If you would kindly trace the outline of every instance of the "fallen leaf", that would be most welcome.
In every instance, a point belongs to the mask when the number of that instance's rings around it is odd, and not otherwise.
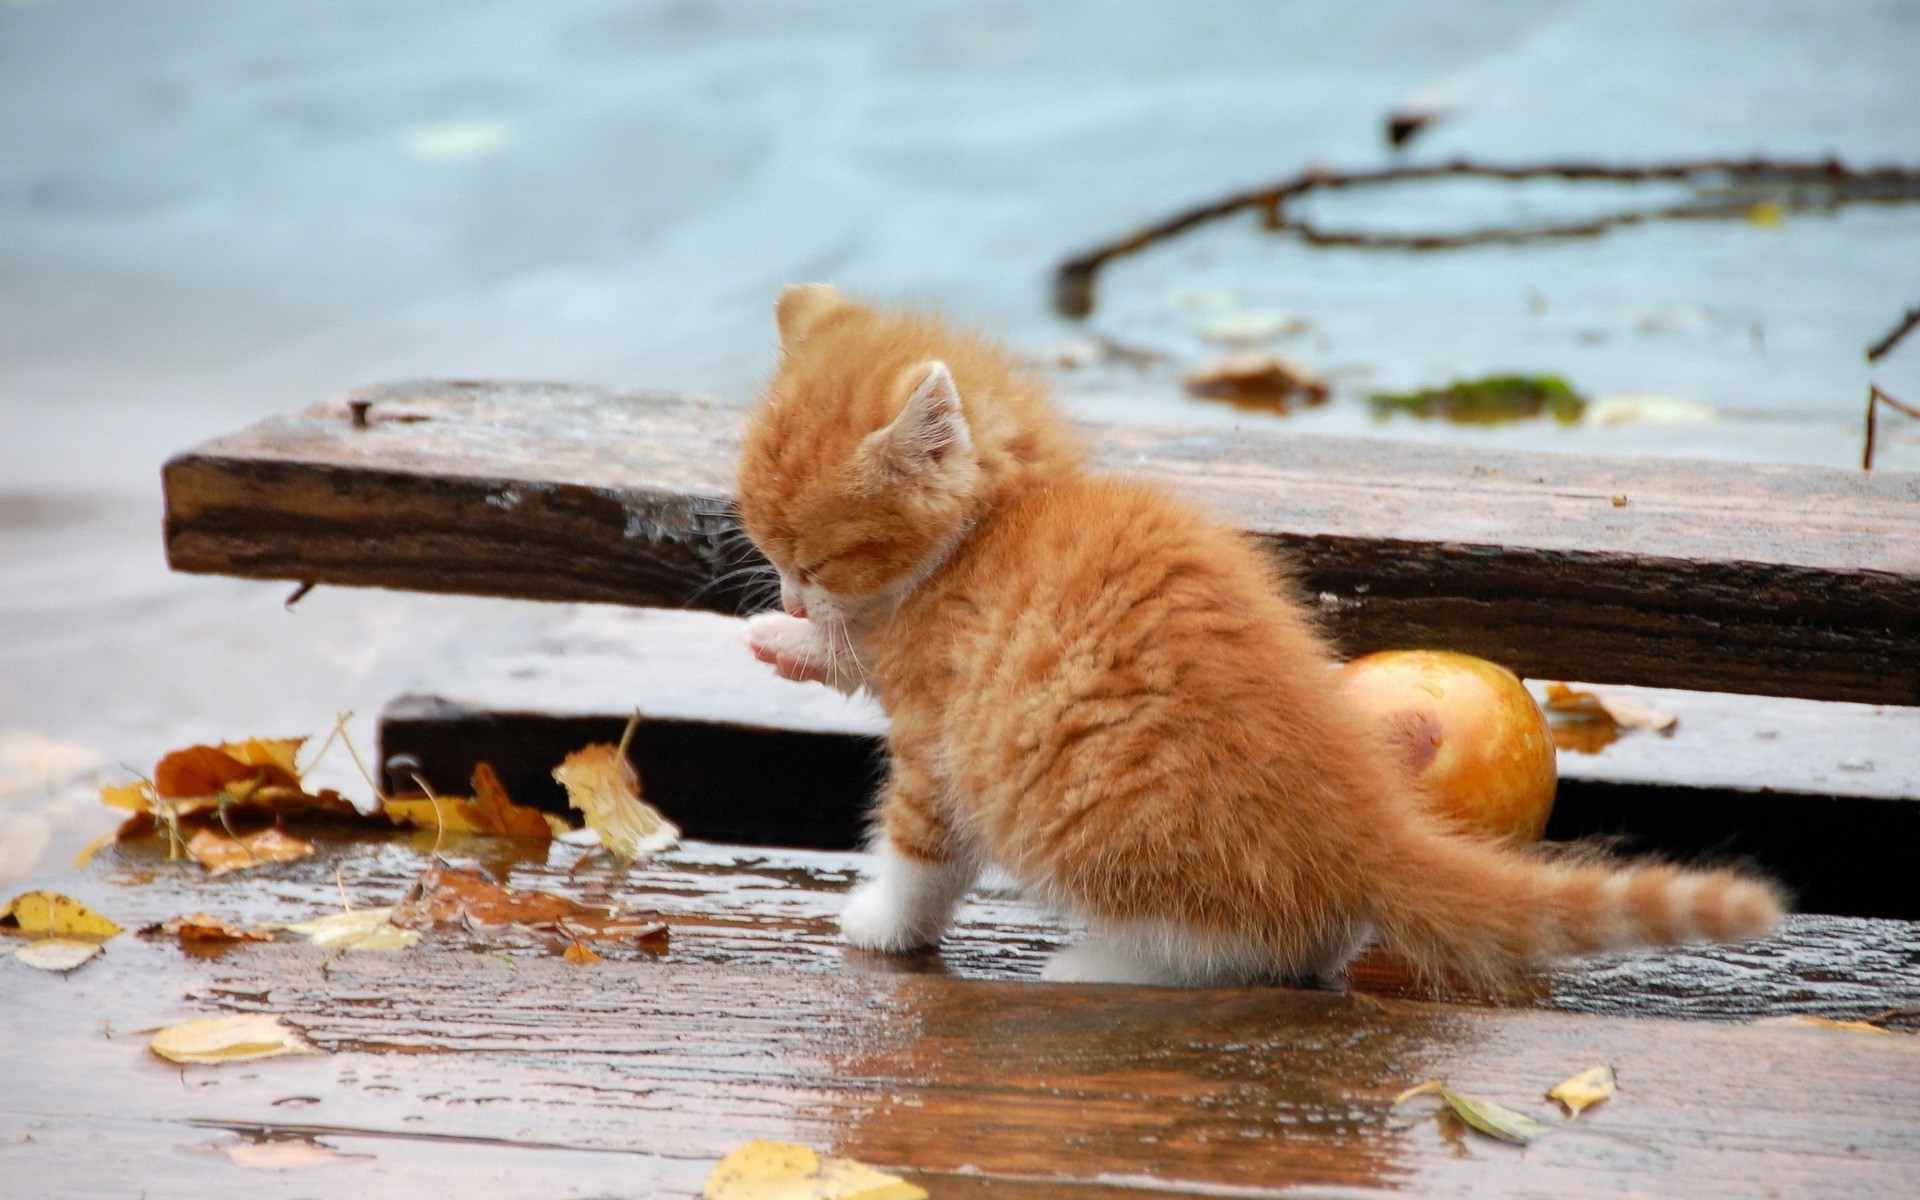
[[[1225,400],[1240,407],[1283,413],[1289,411],[1296,403],[1311,406],[1322,404],[1329,398],[1330,390],[1324,381],[1311,370],[1264,352],[1245,352],[1202,363],[1188,372],[1184,380],[1187,391],[1197,397]]]
[[[300,774],[297,765],[298,752],[307,739],[303,737],[266,739],[250,738],[242,742],[222,744],[217,748],[242,763],[257,766],[272,766],[280,768],[289,776],[297,780]]]
[[[210,876],[218,876],[271,863],[293,861],[313,855],[316,849],[313,843],[283,833],[276,828],[270,827],[236,838],[219,829],[204,827],[195,830],[186,847],[190,856],[207,868]]]
[[[1620,695],[1610,695],[1574,689],[1561,682],[1548,682],[1546,686],[1546,700],[1542,707],[1548,715],[1566,721],[1604,721],[1625,729],[1642,729],[1665,732],[1677,726],[1677,715]]]
[[[352,951],[396,951],[415,945],[422,936],[418,931],[398,927],[392,923],[394,908],[390,906],[353,910],[296,923],[282,924],[278,928],[299,934],[324,948]]]
[[[148,812],[152,806],[152,794],[149,783],[143,780],[121,785],[104,786],[100,790],[100,799],[106,805],[135,812]]]
[[[123,932],[118,924],[66,895],[48,891],[29,891],[16,896],[0,912],[0,928],[14,929],[22,933],[67,937],[74,936],[104,940]]]
[[[286,1055],[315,1054],[319,1052],[276,1018],[265,1014],[246,1014],[192,1020],[156,1031],[150,1043],[151,1052],[176,1063],[217,1063],[258,1059]]]
[[[177,938],[181,943],[220,943],[250,941],[273,941],[276,935],[272,930],[262,926],[240,927],[205,912],[197,912],[186,916],[175,916],[161,923],[142,928],[138,935],[148,938],[164,936]]]
[[[1610,1099],[1614,1095],[1616,1084],[1615,1074],[1611,1066],[1601,1065],[1579,1073],[1562,1081],[1547,1091],[1546,1096],[1561,1103],[1567,1109],[1569,1122],[1575,1119],[1587,1108]]]
[[[100,953],[102,948],[98,942],[52,937],[35,941],[14,952],[14,958],[25,964],[45,971],[66,972],[78,967]]]
[[[226,1152],[232,1161],[242,1168],[260,1170],[293,1170],[339,1163],[373,1161],[374,1155],[348,1155],[316,1142],[304,1139],[284,1139],[261,1142],[250,1142],[228,1147]]]
[[[1436,1079],[1407,1089],[1392,1101],[1394,1108],[1416,1096],[1428,1093],[1438,1094],[1464,1122],[1480,1132],[1515,1145],[1524,1145],[1553,1130],[1554,1126],[1494,1103],[1454,1091]]]
[[[160,797],[171,799],[189,799],[214,796],[240,783],[251,786],[270,785],[298,789],[299,780],[291,771],[270,758],[265,762],[245,762],[221,747],[198,745],[166,754],[156,765],[153,778],[154,788]]]
[[[1614,395],[1601,398],[1588,406],[1583,415],[1583,424],[1599,427],[1614,427],[1634,424],[1664,426],[1712,423],[1720,418],[1717,410],[1705,404],[1655,395]]]
[[[804,1146],[770,1141],[753,1141],[731,1153],[713,1168],[702,1189],[704,1200],[926,1200],[927,1193],[917,1186],[851,1159],[824,1157]]]
[[[596,742],[572,753],[551,774],[566,789],[570,805],[582,811],[585,824],[600,835],[603,847],[623,859],[638,860],[674,846],[680,838],[680,829],[642,798],[638,777],[624,751],[634,726],[631,722],[620,746]]]
[[[567,947],[562,956],[566,961],[583,964],[605,961],[604,956],[597,953],[580,942],[572,942]]]
[[[1751,1023],[1760,1026],[1782,1026],[1811,1028],[1854,1033],[1867,1033],[1900,1036],[1894,1031],[1867,1021],[1835,1019],[1803,1014],[1797,1014],[1759,1019]]]
[[[117,835],[113,832],[101,835],[90,842],[77,854],[72,864],[75,869],[83,868],[104,848],[114,843]]]
[[[1457,381],[1443,388],[1421,389],[1403,393],[1375,392],[1368,397],[1369,408],[1377,419],[1403,413],[1422,418],[1440,418],[1458,424],[1493,426],[1547,415],[1560,424],[1573,424],[1581,419],[1588,402],[1558,376],[1492,376],[1479,379]]]
[[[453,925],[475,928],[517,926],[560,934],[577,943],[581,940],[623,941],[656,948],[664,944],[670,934],[666,925],[651,914],[629,913],[615,906],[587,905],[550,892],[517,890],[501,886],[481,872],[434,866],[423,873],[412,897],[396,908],[393,919],[397,925],[413,928]]]
[[[491,765],[481,761],[475,765],[472,776],[473,797],[401,797],[384,800],[382,810],[392,822],[422,828],[439,828],[449,832],[547,840],[570,829],[565,821],[535,809],[514,804]]]

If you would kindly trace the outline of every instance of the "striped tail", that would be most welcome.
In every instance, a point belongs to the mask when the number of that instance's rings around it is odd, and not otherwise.
[[[1451,978],[1483,990],[1501,991],[1531,968],[1557,958],[1636,947],[1672,945],[1695,941],[1736,941],[1764,936],[1774,930],[1785,910],[1785,898],[1778,886],[1762,877],[1732,869],[1687,869],[1659,863],[1560,862],[1413,822],[1387,873],[1391,882],[1374,895],[1373,914],[1380,941],[1428,977]]]

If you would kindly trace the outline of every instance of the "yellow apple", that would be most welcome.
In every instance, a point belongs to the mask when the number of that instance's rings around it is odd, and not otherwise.
[[[1379,719],[1442,811],[1493,835],[1529,840],[1540,838],[1552,809],[1557,779],[1554,743],[1544,715],[1516,676],[1497,663],[1451,651],[1405,650],[1377,652],[1348,662],[1339,669],[1343,686],[1364,711]]]

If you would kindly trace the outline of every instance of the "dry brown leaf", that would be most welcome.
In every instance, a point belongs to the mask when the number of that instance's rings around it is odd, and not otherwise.
[[[579,964],[586,964],[605,961],[603,956],[579,942],[571,942],[561,956],[567,961]]]
[[[293,861],[313,855],[316,849],[313,843],[283,833],[276,828],[271,827],[236,838],[216,828],[203,827],[194,831],[186,847],[190,856],[207,868],[210,876],[218,876],[271,863]]]
[[[286,1055],[315,1054],[319,1052],[277,1019],[265,1014],[246,1014],[192,1020],[156,1031],[150,1043],[151,1052],[176,1063],[217,1063],[249,1060]]]
[[[139,935],[148,938],[165,936],[177,938],[181,943],[224,943],[250,941],[273,941],[276,936],[273,930],[260,926],[241,927],[203,911],[184,916],[175,916],[163,922],[140,929]]]
[[[704,1200],[926,1200],[928,1194],[921,1188],[855,1160],[822,1156],[805,1146],[769,1141],[752,1141],[729,1154],[710,1172],[701,1194]]]
[[[270,760],[264,763],[244,762],[220,747],[197,745],[166,754],[155,767],[153,782],[158,795],[167,799],[189,799],[213,796],[242,784],[249,788],[268,784],[298,791],[300,781],[291,771]]]
[[[105,940],[122,933],[122,928],[116,923],[68,896],[50,891],[37,890],[18,894],[0,910],[0,930],[16,931],[23,934]]]
[[[680,829],[642,798],[639,778],[626,756],[622,746],[596,742],[570,754],[551,774],[567,791],[570,805],[582,812],[586,826],[599,834],[603,847],[620,858],[638,860],[672,847],[680,838]]]

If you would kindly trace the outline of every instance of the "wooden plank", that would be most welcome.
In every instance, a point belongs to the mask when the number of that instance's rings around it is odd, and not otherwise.
[[[845,856],[753,856],[693,846],[675,858],[627,872],[522,862],[514,882],[577,890],[599,885],[670,911],[672,950],[578,967],[533,946],[438,934],[408,953],[332,956],[303,945],[244,946],[212,959],[126,936],[67,979],[0,963],[0,1078],[34,1081],[0,1099],[0,1173],[20,1195],[117,1194],[135,1179],[153,1194],[252,1195],[282,1177],[302,1195],[410,1196],[457,1181],[462,1195],[691,1193],[716,1158],[753,1136],[793,1140],[904,1171],[940,1196],[1109,1198],[1131,1193],[1270,1196],[1300,1186],[1338,1193],[1750,1196],[1775,1192],[1905,1196],[1920,1162],[1920,1040],[1773,1026],[1471,1007],[1275,988],[1182,991],[1014,983],[1032,959],[965,972],[927,956],[901,964],[816,948],[807,911],[845,885]],[[356,903],[382,899],[424,860],[392,844],[350,843],[267,876],[209,881],[135,851],[49,882],[133,924],[171,908],[202,907],[247,919],[336,908],[334,869]],[[1521,1152],[1388,1104],[1400,1088],[1430,1077],[1545,1117],[1544,1087],[1598,1061],[1614,1064],[1624,1083],[1617,1099]],[[326,1056],[183,1070],[149,1057],[141,1026],[220,1011],[269,1011],[304,1032]],[[269,1177],[237,1170],[222,1151],[243,1138],[304,1136],[371,1159]]]
[[[1445,645],[1495,658],[1524,675],[1902,705],[1920,701],[1920,477],[1780,466],[1532,455],[1266,433],[1137,428],[1093,429],[1098,461],[1188,493],[1291,553],[1347,651],[1411,644]],[[737,408],[668,395],[542,384],[430,383],[380,387],[215,441],[175,458],[165,469],[169,561],[180,570],[354,585],[734,611],[745,599],[744,580],[727,574],[747,560],[728,514]],[[369,404],[366,428],[349,419],[349,403]]]
[[[858,845],[882,761],[876,737],[886,729],[885,715],[870,700],[780,680],[745,651],[740,621],[712,614],[596,607],[578,609],[428,678],[432,693],[398,697],[380,716],[382,755],[410,754],[436,788],[462,791],[476,761],[489,761],[523,802],[564,810],[564,797],[549,772],[565,753],[591,740],[614,740],[635,707],[646,715],[631,751],[652,799],[694,836],[721,841],[837,849]],[[1670,734],[1630,733],[1598,752],[1560,751],[1560,796],[1549,832],[1552,837],[1626,836],[1631,850],[1687,859],[1749,857],[1787,883],[1803,911],[1920,919],[1920,883],[1907,864],[1919,837],[1920,795],[1920,709],[1636,689],[1626,694],[1680,715]]]

